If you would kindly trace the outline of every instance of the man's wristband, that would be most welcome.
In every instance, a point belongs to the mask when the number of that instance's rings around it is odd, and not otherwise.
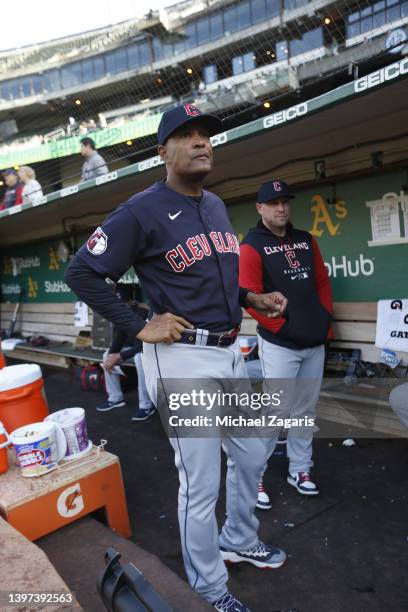
[[[239,290],[239,303],[241,307],[245,308],[248,306],[247,301],[247,297],[249,293],[252,293],[249,289],[240,287]]]

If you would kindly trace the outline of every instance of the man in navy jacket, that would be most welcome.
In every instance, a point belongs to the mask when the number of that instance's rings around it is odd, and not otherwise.
[[[314,420],[324,365],[324,345],[329,331],[332,309],[332,296],[329,278],[316,241],[308,232],[295,229],[289,220],[292,195],[287,184],[279,180],[273,180],[263,184],[258,192],[256,208],[261,218],[256,227],[250,230],[241,246],[240,269],[240,285],[258,293],[279,291],[288,298],[288,307],[284,316],[271,319],[252,309],[246,309],[258,322],[259,353],[266,387],[269,380],[279,378],[293,396],[286,416],[294,418],[308,417]],[[306,495],[318,495],[318,486],[311,480],[313,427],[309,426],[300,433],[296,427],[289,429],[287,448],[289,463],[288,483],[294,486],[299,493]],[[269,498],[260,481],[257,507],[268,510],[271,506]],[[280,431],[276,428],[266,440],[269,456],[273,453]],[[287,379],[297,379],[289,383]]]

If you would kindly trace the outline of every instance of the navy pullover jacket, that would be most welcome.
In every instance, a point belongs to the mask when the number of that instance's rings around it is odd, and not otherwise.
[[[251,229],[241,245],[240,268],[240,284],[257,293],[280,291],[288,300],[287,311],[283,317],[269,319],[251,308],[247,310],[258,322],[258,332],[264,339],[287,348],[298,349],[316,346],[326,341],[330,326],[332,309],[332,295],[329,277],[316,241],[308,232],[295,229],[292,225],[288,223],[286,235],[282,238],[274,234],[260,220],[256,227]]]

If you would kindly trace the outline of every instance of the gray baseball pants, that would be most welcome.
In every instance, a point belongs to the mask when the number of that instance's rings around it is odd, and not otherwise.
[[[273,344],[258,335],[259,355],[266,389],[270,394],[277,390],[269,379],[282,379],[278,386],[284,385],[292,394],[288,412],[285,416],[292,418],[301,418],[305,416],[316,418],[316,406],[319,396],[324,364],[324,345],[298,350],[290,349]],[[296,428],[288,429],[287,444],[287,454],[289,461],[289,471],[292,473],[310,470],[313,465],[312,454],[313,427],[302,429],[301,435]],[[268,438],[263,438],[267,448],[267,458],[271,456],[275,449],[279,434],[279,428],[275,429]],[[297,382],[296,387],[292,387],[289,380],[285,386],[284,379],[303,379],[305,383],[303,387]]]
[[[141,353],[138,353],[133,357],[127,360],[129,361],[133,360],[137,369],[138,383],[138,407],[143,410],[150,410],[153,406],[146,388],[145,377],[141,357]],[[108,396],[108,400],[112,402],[120,402],[124,400],[124,396],[121,388],[120,379],[120,374],[118,374],[104,370],[105,384]],[[103,355],[104,360],[107,355],[108,355],[109,351],[105,351]]]
[[[405,384],[400,385],[392,390],[389,400],[392,408],[397,415],[400,419],[403,424],[408,428],[408,383],[403,383]]]
[[[175,452],[175,463],[179,473],[178,513],[183,559],[189,583],[203,598],[212,603],[226,593],[228,574],[219,550],[220,545],[231,550],[249,550],[258,543],[257,531],[259,523],[254,513],[257,496],[258,482],[266,461],[266,447],[259,438],[227,438],[214,437],[200,438],[174,437],[169,439]],[[233,378],[247,379],[247,373],[237,340],[231,347],[221,348],[180,344],[143,344],[143,363],[148,391],[155,403],[157,388],[167,378],[203,378],[211,384],[211,380]],[[220,535],[215,514],[215,507],[219,493],[221,470],[221,445],[227,455],[226,504],[227,517]],[[244,381],[245,387],[249,388],[249,381]]]

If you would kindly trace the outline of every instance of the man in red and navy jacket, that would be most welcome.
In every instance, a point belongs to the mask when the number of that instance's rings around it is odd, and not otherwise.
[[[258,321],[258,334],[259,352],[266,388],[269,379],[296,379],[296,389],[291,383],[292,397],[287,415],[296,425],[296,419],[308,417],[308,423],[314,422],[324,364],[324,345],[329,332],[332,310],[332,295],[329,277],[316,241],[308,232],[296,229],[289,221],[292,195],[288,184],[279,180],[272,180],[263,184],[258,191],[256,207],[261,218],[256,227],[250,230],[241,246],[239,285],[257,293],[279,291],[288,298],[288,306],[285,316],[270,320],[252,308],[247,311]],[[319,493],[318,486],[311,480],[313,427],[309,424],[299,435],[299,428],[288,428],[287,453],[289,460],[288,482],[304,495],[315,495]],[[260,482],[257,507],[264,509],[271,508],[270,499]],[[272,427],[269,438],[265,438],[270,456],[273,452],[278,439],[279,427]]]

